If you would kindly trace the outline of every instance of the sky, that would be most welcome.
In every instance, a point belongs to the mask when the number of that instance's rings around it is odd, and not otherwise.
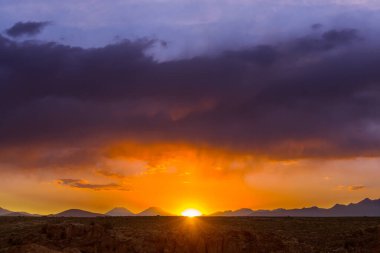
[[[312,206],[329,207],[337,203],[357,202],[364,198],[380,198],[380,74],[379,18],[380,3],[374,0],[316,1],[181,0],[118,0],[112,1],[2,0],[0,4],[0,163],[0,206],[11,210],[47,214],[59,212],[73,207],[102,213],[120,205],[136,212],[151,206],[158,206],[177,215],[187,208],[195,208],[204,213],[241,208],[263,209],[308,207]]]

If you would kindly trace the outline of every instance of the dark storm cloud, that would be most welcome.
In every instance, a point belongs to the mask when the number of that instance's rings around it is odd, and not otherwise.
[[[376,44],[361,40],[358,31],[350,29],[326,31],[275,43],[228,51],[212,57],[199,57],[158,63],[144,53],[157,42],[150,40],[126,41],[100,48],[86,49],[66,46],[54,43],[16,42],[0,37],[0,137],[2,147],[50,144],[72,147],[96,140],[103,143],[132,139],[139,141],[182,141],[198,144],[204,144],[276,158],[376,156],[380,154],[380,88],[380,49]]]
[[[311,29],[316,31],[321,29],[323,26],[323,25],[319,23],[314,23],[316,24],[311,25]]]
[[[353,29],[345,29],[343,30],[331,30],[323,34],[323,39],[328,42],[333,43],[349,43],[355,40],[359,39],[359,37],[357,33],[357,30]]]
[[[60,179],[56,181],[59,183],[59,184],[75,188],[87,189],[94,190],[121,190],[126,191],[129,190],[121,185],[113,183],[107,184],[92,184],[88,183],[84,180],[80,179]]]
[[[347,46],[356,41],[360,40],[357,30],[353,29],[344,29],[342,30],[332,30],[324,32],[321,36],[312,35],[303,37],[295,41],[293,48],[295,51],[299,51],[303,53],[309,52],[320,51],[326,51],[338,48],[338,47]]]
[[[242,60],[249,61],[256,63],[263,66],[270,65],[274,63],[278,56],[278,51],[277,53],[276,48],[270,45],[260,45],[249,49],[236,51],[228,52],[227,51],[226,56],[233,58],[237,58]]]
[[[50,24],[50,22],[34,22],[30,21],[28,22],[18,22],[13,25],[13,26],[6,30],[6,34],[9,36],[14,37],[19,37],[24,35],[29,36],[33,36],[39,34],[46,26]]]

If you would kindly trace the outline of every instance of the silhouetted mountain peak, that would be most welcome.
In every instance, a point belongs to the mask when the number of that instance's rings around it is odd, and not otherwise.
[[[41,215],[26,213],[28,212],[16,212],[1,208],[0,209],[0,216],[39,216]]]
[[[171,214],[158,207],[150,207],[145,210],[137,214],[139,216],[171,216]]]
[[[0,207],[0,215],[8,213],[12,212],[8,210]]]
[[[96,213],[91,212],[79,209],[71,209],[64,211],[60,213],[54,215],[54,216],[59,217],[94,217],[105,216],[104,214]]]
[[[42,216],[37,214],[32,214],[25,212],[9,212],[11,213],[7,213],[1,216],[10,216],[8,217],[12,216],[15,217],[22,216],[33,217],[37,217]]]
[[[345,205],[340,204],[336,204],[330,209],[334,209],[341,208],[345,207]]]
[[[375,202],[375,200],[372,200],[368,198],[366,198],[364,199],[357,204],[372,204],[370,203]]]
[[[104,214],[111,216],[131,216],[136,215],[129,210],[123,207],[117,207],[111,210]]]
[[[242,208],[240,209],[239,209],[233,212],[235,214],[239,216],[249,216],[253,214],[251,213],[255,212],[251,209],[247,208]]]
[[[10,213],[12,212],[6,209],[4,209],[0,207],[0,215],[4,215],[5,214]]]

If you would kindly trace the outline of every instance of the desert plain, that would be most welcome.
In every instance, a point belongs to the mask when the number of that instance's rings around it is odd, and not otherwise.
[[[324,218],[270,217],[167,217],[158,216],[154,217],[110,217],[88,218],[38,217],[0,217],[0,253],[102,253],[153,252],[222,253],[228,252],[277,253],[303,252],[307,253],[320,252],[334,252],[338,253],[353,252],[373,253],[380,252],[380,218],[368,217]]]

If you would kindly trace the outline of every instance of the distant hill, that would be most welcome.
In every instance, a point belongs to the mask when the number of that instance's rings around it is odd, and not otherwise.
[[[367,198],[357,203],[353,203],[346,205],[337,204],[332,207],[328,209],[316,207],[312,207],[296,209],[286,209],[264,210],[254,210],[245,208],[234,211],[229,210],[215,213],[209,216],[262,216],[279,217],[283,216],[306,217],[338,217],[361,216],[380,216],[380,199],[372,200]]]
[[[105,215],[112,216],[132,216],[136,215],[127,209],[122,207],[117,207],[119,208],[115,208],[106,213],[105,214]]]
[[[171,216],[173,215],[165,211],[160,208],[156,207],[151,207],[137,214],[137,216]]]
[[[37,214],[32,214],[25,212],[12,212],[8,213],[0,216],[5,216],[9,217],[13,216],[14,217],[22,216],[33,217],[37,217],[42,216]]]
[[[12,212],[6,209],[0,208],[0,216],[5,215],[9,213],[10,213]]]
[[[28,212],[16,212],[1,208],[0,209],[0,216],[31,216],[36,217],[41,215],[26,213]]]
[[[106,215],[98,213],[95,213],[83,210],[77,209],[71,209],[64,211],[60,213],[59,213],[52,216],[59,217],[93,217],[106,216]]]
[[[218,212],[211,214],[211,216],[251,216],[254,211],[252,209],[246,208],[241,208],[243,209],[234,210],[236,211],[229,210]]]

